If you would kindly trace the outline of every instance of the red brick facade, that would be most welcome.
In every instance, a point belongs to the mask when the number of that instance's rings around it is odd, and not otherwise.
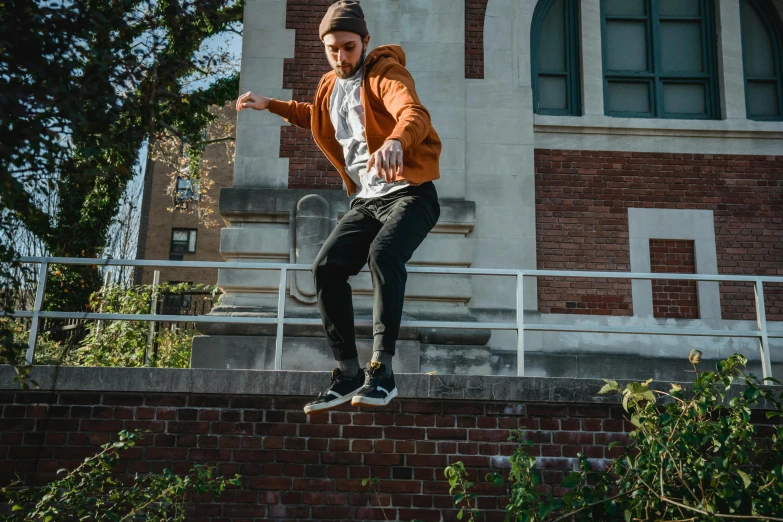
[[[283,88],[293,89],[292,100],[313,102],[316,88],[322,75],[330,70],[323,45],[318,36],[318,27],[328,7],[335,0],[287,0],[286,28],[296,30],[294,59],[284,59]],[[342,182],[337,172],[312,139],[311,131],[287,125],[281,131],[280,157],[289,158],[289,188],[342,189]]]
[[[479,506],[489,521],[503,521],[505,491],[484,481],[485,474],[494,471],[508,473],[508,458],[517,445],[508,442],[510,430],[524,428],[535,445],[527,451],[538,458],[545,489],[557,488],[581,451],[590,458],[603,459],[618,455],[622,448],[607,449],[609,442],[627,440],[628,424],[623,420],[620,406],[504,403],[475,401],[397,400],[387,407],[370,412],[348,408],[308,417],[300,409],[309,398],[225,395],[0,391],[0,487],[9,484],[18,473],[26,484],[40,484],[55,478],[58,468],[72,469],[122,430],[149,429],[152,433],[122,456],[114,471],[125,477],[168,469],[184,474],[196,463],[214,465],[224,476],[241,475],[242,488],[230,488],[217,501],[205,496],[188,505],[189,522],[245,521],[250,519],[351,520],[385,520],[384,513],[360,481],[371,476],[379,478],[379,501],[389,520],[457,521],[443,468],[461,460],[470,471],[480,497]]]
[[[465,78],[478,79],[484,79],[484,47],[483,42],[484,26],[484,22],[487,5],[487,0],[465,0]]]
[[[671,280],[653,280],[652,284],[654,317],[692,319],[699,317],[697,290],[697,283],[693,281]],[[683,241],[652,239],[650,243],[650,255],[651,273],[668,273],[695,274],[695,249],[693,241]]]
[[[538,149],[535,154],[537,256],[538,269],[557,269],[630,271],[627,208],[700,209],[713,210],[719,274],[783,275],[783,156],[747,156],[546,150]],[[632,315],[630,281],[555,281],[539,278],[539,310],[543,312],[625,315]],[[744,284],[721,284],[721,306],[723,319],[755,319],[753,290]],[[766,285],[767,319],[783,320],[783,293],[780,286]]]

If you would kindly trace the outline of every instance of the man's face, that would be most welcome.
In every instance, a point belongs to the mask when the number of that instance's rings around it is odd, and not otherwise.
[[[363,41],[361,36],[355,33],[342,31],[336,31],[325,35],[324,38],[325,51],[330,65],[335,72],[338,78],[344,79],[353,77],[362,65],[365,55],[365,51],[370,39],[368,34]]]

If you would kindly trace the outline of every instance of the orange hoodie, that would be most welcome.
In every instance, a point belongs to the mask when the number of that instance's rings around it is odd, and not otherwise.
[[[430,115],[417,96],[413,79],[405,67],[405,54],[401,47],[395,45],[379,46],[366,56],[361,88],[361,97],[365,115],[365,131],[368,149],[371,154],[380,148],[387,139],[398,139],[403,147],[403,170],[400,176],[412,183],[417,184],[439,178],[439,157],[442,144],[431,123]],[[345,163],[342,147],[337,140],[329,113],[329,103],[337,77],[333,70],[323,76],[318,86],[313,104],[294,101],[287,102],[271,99],[268,107],[269,111],[282,117],[291,124],[311,130],[315,142],[339,172],[350,195],[356,192],[357,187],[345,172]]]

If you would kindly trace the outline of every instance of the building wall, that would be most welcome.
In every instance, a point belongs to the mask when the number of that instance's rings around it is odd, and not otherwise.
[[[172,180],[172,168],[161,161],[152,163],[148,169],[143,200],[139,250],[137,254],[137,259],[169,260],[172,230],[176,228],[197,229],[196,253],[183,255],[183,261],[224,261],[219,250],[221,230],[224,226],[217,209],[220,188],[232,186],[233,170],[233,160],[227,156],[224,143],[210,144],[205,148],[204,159],[216,168],[209,171],[209,175],[214,184],[209,190],[210,203],[205,200],[200,203],[211,212],[210,220],[215,222],[208,227],[199,219],[196,209],[196,202],[190,202],[188,209],[174,208],[174,198],[167,192]],[[187,282],[214,285],[217,279],[217,269],[178,268],[174,269],[161,268],[160,282]],[[232,101],[219,111],[221,122],[234,122],[237,116]],[[143,284],[152,284],[154,267],[139,269],[136,280]],[[209,140],[217,137],[212,135],[218,130],[212,129],[207,131]]]
[[[536,261],[538,268],[630,270],[627,207],[711,209],[716,212],[720,273],[778,275],[783,256],[779,242],[781,207],[775,200],[780,197],[781,156],[699,155],[707,143],[657,136],[660,128],[702,126],[702,122],[647,120],[645,130],[615,141],[619,151],[537,150],[535,154],[535,205]],[[286,4],[286,28],[295,30],[294,57],[285,59],[283,87],[292,90],[292,99],[311,102],[320,76],[329,70],[317,32],[318,23],[332,0],[288,0]],[[466,0],[463,26],[465,77],[478,87],[484,78],[485,57],[497,61],[498,41],[514,23],[523,23],[533,10],[536,2],[528,2],[521,13],[503,1]],[[543,279],[538,281],[538,309],[543,312],[601,315],[632,315],[631,284],[627,282],[558,281]],[[280,139],[280,157],[289,159],[288,187],[293,188],[340,188],[339,177],[313,142],[308,131],[284,125]],[[725,319],[749,318],[753,311],[752,294],[740,285],[721,286],[722,311]],[[595,119],[575,117],[536,117],[536,143],[559,142],[548,126],[567,125],[573,133],[595,124]],[[730,116],[737,116],[737,86],[729,80],[723,82]],[[583,24],[596,22],[596,0],[582,2]],[[588,150],[600,145],[586,142],[601,132],[591,131],[590,136],[559,140]],[[582,49],[585,56],[595,50],[596,27],[590,28],[583,37],[592,47]],[[724,30],[732,29],[725,16],[731,13],[736,2],[723,2],[721,19]],[[597,99],[596,92],[584,92],[586,114],[601,108],[590,104]],[[672,145],[665,142],[678,141],[686,153],[662,154]],[[780,313],[779,295],[770,297],[773,317]],[[714,136],[708,148],[720,148],[725,140]],[[485,51],[485,22],[488,18],[490,30],[489,46]],[[518,45],[526,48],[529,31],[522,31]],[[728,61],[737,50],[726,50],[721,58]],[[595,72],[584,56],[586,76]],[[467,158],[468,178],[479,173],[470,169],[471,161]],[[529,70],[520,69],[519,75],[529,81]],[[730,148],[743,149],[741,141],[736,139]],[[601,144],[614,139],[606,135]],[[530,196],[520,193],[520,202]],[[385,43],[374,40],[372,46]]]
[[[536,210],[538,267],[542,269],[631,271],[628,220],[628,208],[669,209],[700,209],[713,211],[718,271],[722,274],[779,275],[783,269],[783,156],[758,156],[640,153],[609,151],[574,151],[536,149]],[[539,278],[540,312],[545,313],[587,313],[597,315],[632,315],[630,282],[567,281]],[[738,284],[721,284],[721,311],[723,319],[755,319],[754,289]],[[775,285],[769,285],[765,295],[768,320],[783,320],[783,296]],[[595,296],[609,297],[606,302]]]
[[[560,268],[651,271],[650,240],[692,241],[694,268],[698,274],[782,274],[783,259],[776,242],[781,209],[773,200],[779,196],[779,160],[783,144],[783,123],[747,120],[746,113],[738,0],[716,0],[717,82],[721,100],[720,119],[702,120],[607,117],[605,111],[600,0],[579,0],[578,5],[581,113],[575,117],[534,114],[531,62],[537,51],[530,37],[536,0],[412,1],[363,0],[372,46],[400,44],[407,56],[406,65],[444,143],[440,179],[435,182],[441,199],[475,205],[475,219],[451,239],[465,249],[458,266],[513,269]],[[247,30],[243,39],[242,90],[254,90],[279,99],[309,100],[327,64],[315,30],[329,0],[289,0],[273,3],[249,0],[246,5]],[[528,278],[524,285],[524,307],[533,321],[556,324],[576,322],[592,327],[603,324],[660,326],[692,320],[693,293],[687,289],[688,311],[670,311],[681,318],[656,317],[655,306],[663,296],[649,281],[577,281]],[[234,175],[234,191],[339,188],[339,182],[306,132],[294,129],[273,114],[244,110],[238,117],[238,163]],[[516,292],[501,278],[473,277],[467,282],[451,274],[430,279],[467,287],[442,313],[463,312],[490,320],[514,316]],[[753,291],[740,285],[696,284],[697,320],[691,327],[744,328],[747,323],[720,321],[753,318]],[[281,245],[292,226],[283,226],[288,209],[274,208],[274,215],[235,212],[232,224],[254,249],[242,253],[245,259],[270,259],[272,239]],[[625,337],[581,332],[537,332],[525,337],[528,349],[575,350],[634,353]],[[226,303],[248,306],[270,306],[262,298],[268,291],[249,276],[227,292]],[[494,331],[487,346],[498,353],[516,348],[515,333]],[[653,343],[646,352],[668,357],[666,345],[682,345],[682,338],[646,337],[633,341]],[[766,285],[768,319],[777,320],[781,312],[779,288]],[[448,248],[433,248],[427,264],[444,265]],[[577,183],[583,192],[567,200],[551,190],[567,193]],[[593,171],[591,153],[601,159],[600,176]],[[757,167],[767,185],[754,185]],[[415,298],[438,299],[438,295],[419,292]],[[274,259],[284,259],[285,250],[276,247]],[[684,180],[694,179],[695,189],[682,186]],[[702,338],[700,349],[717,342]],[[566,208],[578,200],[587,208]],[[741,195],[732,198],[733,184],[737,184]],[[730,341],[720,349],[737,349]]]

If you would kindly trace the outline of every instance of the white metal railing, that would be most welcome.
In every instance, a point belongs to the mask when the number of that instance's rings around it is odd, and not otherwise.
[[[407,267],[408,273],[514,277],[516,282],[516,322],[402,321],[401,327],[507,330],[517,331],[517,375],[524,376],[525,331],[546,331],[723,337],[755,338],[759,340],[763,378],[772,377],[769,337],[783,337],[783,332],[768,332],[764,302],[764,283],[783,284],[783,277],[761,276],[649,273],[461,268],[421,267]],[[285,318],[285,302],[288,271],[311,271],[311,265],[278,263],[141,260],[64,258],[21,257],[20,262],[40,265],[33,311],[13,311],[13,317],[32,319],[29,337],[29,345],[25,361],[27,365],[33,365],[39,319],[78,319],[257,324],[276,324],[275,370],[282,370],[283,325],[320,325],[322,320],[314,318]],[[68,265],[162,267],[260,270],[280,271],[277,311],[276,318],[249,317],[136,314],[124,314],[42,311],[48,268],[51,264]],[[530,324],[524,322],[523,291],[525,276],[648,280],[659,279],[716,282],[745,282],[754,284],[757,330],[729,330],[697,328],[645,327],[624,327],[576,325]],[[373,323],[368,320],[357,320],[356,325],[369,326]]]

